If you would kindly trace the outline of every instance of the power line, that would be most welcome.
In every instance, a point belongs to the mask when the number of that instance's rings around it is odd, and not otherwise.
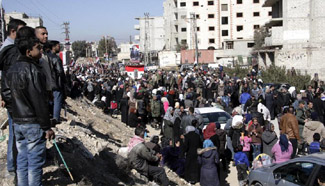
[[[59,16],[51,11],[51,10],[41,3],[41,1],[36,0],[36,4],[37,3],[43,7],[43,8],[47,10],[47,12],[48,12],[55,16],[58,20],[63,20],[59,17],[57,17]]]
[[[39,9],[38,5],[31,0],[31,1],[35,6],[39,11],[40,9],[40,11],[48,20],[56,25],[61,25],[59,24],[51,19],[51,18],[47,16],[45,12],[40,8]]]

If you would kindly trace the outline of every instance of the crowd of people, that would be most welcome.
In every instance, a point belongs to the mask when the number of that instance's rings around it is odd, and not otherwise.
[[[205,70],[197,66],[180,72],[163,70],[149,71],[136,81],[120,70],[119,65],[114,63],[107,66],[96,64],[76,64],[67,68],[65,73],[60,58],[56,55],[61,49],[58,41],[48,41],[48,34],[45,27],[30,28],[20,20],[12,19],[8,25],[9,35],[1,49],[0,56],[2,74],[1,83],[1,95],[8,112],[10,130],[7,161],[8,172],[17,174],[18,185],[41,185],[42,167],[45,161],[45,139],[53,139],[54,133],[50,128],[61,122],[60,113],[66,96],[76,99],[84,97],[108,114],[121,114],[121,122],[130,127],[135,128],[135,135],[128,144],[128,158],[130,165],[142,174],[164,185],[170,185],[163,166],[167,166],[191,184],[199,183],[204,186],[220,185],[221,173],[227,174],[228,164],[232,161],[238,172],[239,184],[244,185],[247,178],[247,170],[258,165],[255,161],[260,155],[268,155],[273,163],[280,163],[296,157],[301,154],[325,151],[325,137],[324,118],[325,114],[324,93],[324,83],[315,78],[306,90],[296,91],[294,87],[274,84],[264,84],[256,67],[241,79],[234,74],[226,74],[222,66],[218,68]],[[207,121],[195,109],[206,107],[216,107],[222,109],[231,115],[224,128],[218,122]],[[162,137],[152,136],[149,143],[144,139],[150,135],[147,129],[149,126],[159,131]],[[279,125],[280,133],[275,132],[275,125]],[[18,153],[16,160],[13,149],[17,149]]]
[[[105,113],[111,114],[116,111],[121,113],[121,121],[136,130],[143,129],[143,133],[137,132],[134,138],[130,140],[131,145],[141,136],[144,143],[143,137],[148,135],[146,128],[150,126],[160,131],[161,136],[160,140],[155,140],[155,145],[147,146],[157,158],[153,159],[157,166],[157,160],[162,165],[167,166],[191,183],[199,182],[203,185],[219,185],[220,171],[226,172],[228,163],[233,160],[239,174],[245,174],[237,177],[244,184],[247,178],[246,170],[254,168],[256,156],[267,154],[273,163],[280,163],[304,154],[318,152],[324,147],[325,130],[323,122],[324,118],[324,88],[322,82],[313,81],[307,89],[297,92],[294,87],[286,85],[265,85],[257,74],[251,73],[241,79],[235,74],[231,77],[224,72],[222,67],[205,71],[199,67],[181,72],[159,70],[146,72],[140,80],[134,80],[118,70],[114,65],[109,69],[101,69],[102,75],[97,74],[95,65],[82,65],[74,69],[73,76],[77,83],[71,83],[78,86],[79,95],[84,95],[97,106],[103,109]],[[227,111],[232,117],[222,130],[220,123],[207,123],[195,109],[204,107],[216,107]],[[166,176],[161,168],[159,176],[151,174],[146,168],[144,174],[159,179],[161,183],[165,183]],[[148,161],[148,166],[152,166],[153,158],[144,158],[139,151],[138,155]],[[276,133],[274,123],[280,129],[280,133]],[[135,146],[129,145],[131,151]],[[138,168],[141,173],[145,170]]]

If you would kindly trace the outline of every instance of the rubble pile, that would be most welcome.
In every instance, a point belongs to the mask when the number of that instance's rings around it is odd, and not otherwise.
[[[98,186],[105,185],[110,185],[114,186],[121,185],[158,185],[153,182],[148,182],[147,178],[139,174],[134,170],[129,169],[126,159],[118,154],[119,148],[127,146],[128,141],[134,134],[134,129],[129,128],[118,119],[114,119],[109,116],[104,114],[101,110],[93,106],[89,101],[84,99],[74,100],[68,98],[66,111],[65,121],[55,127],[56,140],[59,148],[73,176],[74,181],[72,181],[55,147],[52,142],[47,142],[47,162],[44,168],[43,179],[44,185],[67,185],[71,186],[75,185],[82,186],[94,185]],[[166,168],[166,172],[173,185],[187,185],[186,181],[180,178],[173,172]],[[7,143],[7,139],[0,143],[0,167],[6,167],[6,149]],[[6,179],[6,171],[2,168],[0,174],[0,185],[13,185]],[[0,109],[1,118],[6,115],[4,109]],[[8,128],[3,132],[8,135]]]

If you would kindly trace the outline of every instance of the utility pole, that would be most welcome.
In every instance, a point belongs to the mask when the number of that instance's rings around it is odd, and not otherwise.
[[[192,38],[194,38],[194,42],[193,46],[194,44],[193,48],[195,48],[195,62],[193,62],[198,64],[199,60],[198,44],[197,29],[196,16],[194,12],[193,12],[189,15],[191,15],[192,33]]]
[[[65,40],[66,50],[69,50],[70,40],[70,36],[69,38],[70,30],[69,32],[70,28],[69,26],[70,24],[69,22],[65,22],[61,25],[64,26],[64,32],[63,32],[65,35]]]
[[[130,35],[129,45],[130,44],[132,44],[132,36]]]
[[[149,18],[149,13],[144,13],[145,17],[145,40],[144,44],[145,52],[145,65],[146,67],[149,63],[149,59],[151,62],[150,58],[149,53],[149,43],[150,45],[149,30],[150,25]]]

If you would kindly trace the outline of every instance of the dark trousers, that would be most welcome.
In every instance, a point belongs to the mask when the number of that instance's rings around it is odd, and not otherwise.
[[[290,139],[289,141],[291,142],[293,149],[292,156],[291,154],[291,159],[295,158],[297,150],[298,144],[298,143],[297,139]]]
[[[158,180],[162,185],[163,186],[168,186],[169,182],[169,180],[166,175],[164,168],[155,166],[148,165],[148,175],[153,177],[155,179],[153,180]]]

